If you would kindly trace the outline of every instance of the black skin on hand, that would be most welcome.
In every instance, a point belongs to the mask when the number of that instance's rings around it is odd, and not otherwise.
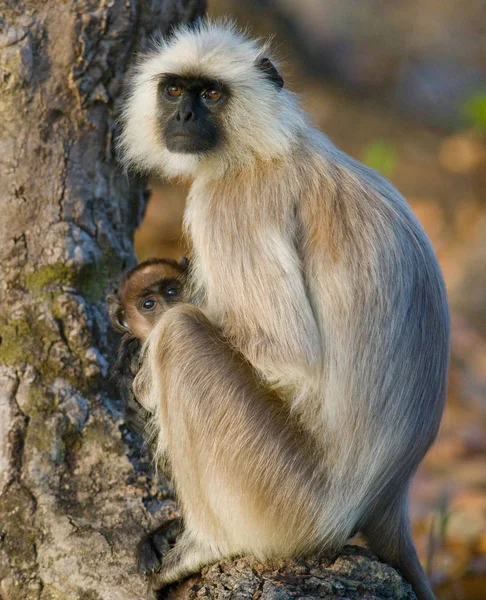
[[[174,519],[164,523],[144,536],[140,541],[137,546],[136,556],[137,560],[137,569],[140,574],[145,575],[149,575],[156,572],[160,569],[163,556],[171,549],[182,529],[182,524],[181,519]]]

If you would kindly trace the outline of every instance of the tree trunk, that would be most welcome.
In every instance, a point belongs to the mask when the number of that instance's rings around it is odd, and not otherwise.
[[[121,82],[131,57],[145,36],[158,29],[164,34],[173,23],[195,19],[204,9],[205,0],[0,0],[0,509],[0,600],[141,600],[148,597],[147,585],[136,573],[132,552],[144,531],[177,513],[167,483],[155,481],[146,458],[124,426],[123,416],[108,378],[108,366],[114,354],[114,341],[109,330],[104,299],[112,280],[136,260],[131,240],[144,208],[144,182],[129,181],[116,165],[113,146],[114,119],[121,93]],[[294,597],[385,598],[413,598],[412,593],[396,572],[360,551],[350,549],[333,562],[287,563],[265,567],[243,559],[214,566],[171,592],[173,598],[290,598]]]
[[[114,349],[103,299],[111,280],[135,261],[132,239],[144,207],[144,188],[140,182],[130,182],[115,163],[113,143],[114,119],[128,62],[144,37],[157,29],[164,33],[174,23],[193,19],[204,10],[205,0],[0,0],[0,495],[0,596],[1,600],[93,599],[146,599],[145,582],[135,574],[133,551],[140,534],[153,523],[148,507],[157,506],[156,488],[131,461],[126,449],[119,406],[109,385],[107,371]]]

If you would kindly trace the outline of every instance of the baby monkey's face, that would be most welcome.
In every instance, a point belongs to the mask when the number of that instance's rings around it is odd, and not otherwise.
[[[120,284],[117,296],[111,296],[107,298],[112,324],[120,331],[128,332],[140,340],[144,341],[156,324],[163,313],[173,304],[184,300],[184,279],[188,262],[185,258],[178,262],[166,259],[154,259],[141,263],[124,276]]]
[[[149,265],[139,272],[126,283],[124,291],[124,306],[125,320],[128,328],[135,337],[144,340],[152,330],[163,313],[174,303],[182,299],[182,287],[181,274],[176,272],[167,265]]]

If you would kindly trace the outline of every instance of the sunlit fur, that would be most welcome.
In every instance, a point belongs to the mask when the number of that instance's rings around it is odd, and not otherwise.
[[[146,341],[146,360],[135,384],[138,399],[156,415],[161,453],[168,452],[186,521],[185,537],[164,560],[158,580],[162,585],[222,556],[249,553],[263,559],[318,551],[335,552],[360,529],[376,554],[401,569],[421,600],[433,598],[411,540],[407,512],[407,495],[410,478],[436,435],[445,398],[449,335],[448,309],[442,277],[429,242],[403,198],[387,181],[334,147],[324,135],[311,127],[292,93],[275,88],[254,65],[268,50],[224,23],[204,23],[194,29],[182,29],[143,58],[133,79],[124,117],[123,151],[127,165],[168,175],[188,175],[193,179],[184,222],[193,250],[192,282],[199,307],[178,305],[164,315]],[[224,80],[232,92],[225,116],[226,143],[218,151],[195,157],[168,153],[157,129],[157,76],[165,72],[200,75]]]

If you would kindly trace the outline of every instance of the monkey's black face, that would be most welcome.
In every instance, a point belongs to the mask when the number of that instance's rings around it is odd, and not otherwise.
[[[216,148],[223,139],[223,129],[220,123],[220,118],[225,105],[229,97],[228,89],[224,84],[210,79],[172,75],[164,75],[159,84],[159,102],[162,109],[161,125],[165,144],[168,150],[175,153],[194,154],[206,153]]]

